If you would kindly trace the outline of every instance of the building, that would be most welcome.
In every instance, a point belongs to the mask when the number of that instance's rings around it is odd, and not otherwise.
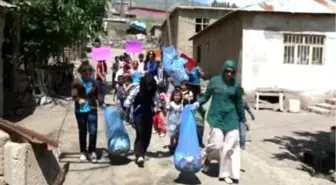
[[[171,44],[175,46],[179,52],[182,52],[191,56],[193,52],[192,42],[188,40],[191,36],[200,31],[218,19],[223,16],[228,12],[233,9],[227,8],[204,7],[198,6],[176,6],[171,12],[169,16],[172,42]],[[162,25],[162,41],[161,46],[170,46],[168,32],[167,21],[164,21]]]
[[[161,25],[158,25],[154,24],[150,30],[149,32],[150,32],[151,37],[156,38],[162,37],[161,36],[162,33],[161,29]]]
[[[237,77],[241,82],[246,91],[252,91],[257,88],[274,87],[295,91],[313,92],[320,93],[336,89],[335,85],[331,85],[327,80],[336,79],[336,63],[334,60],[336,57],[335,47],[336,49],[335,15],[336,8],[335,3],[329,0],[319,0],[293,1],[269,0],[241,9],[232,12],[224,16],[217,21],[190,38],[193,43],[193,57],[200,62],[204,70],[212,76],[221,72],[223,62],[228,59],[232,59],[238,62]]]

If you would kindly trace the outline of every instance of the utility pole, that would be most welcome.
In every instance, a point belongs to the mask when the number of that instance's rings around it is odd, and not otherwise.
[[[168,36],[169,46],[172,46],[172,40],[171,29],[170,20],[170,16],[168,6],[168,0],[165,0],[165,7],[167,16],[166,21],[167,19],[167,28]]]
[[[120,17],[124,17],[124,0],[121,0],[120,3]]]

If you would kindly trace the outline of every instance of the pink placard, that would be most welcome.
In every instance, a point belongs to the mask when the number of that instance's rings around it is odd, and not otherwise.
[[[96,61],[109,60],[111,59],[112,55],[112,53],[111,48],[107,47],[101,47],[97,48],[92,48],[92,60]]]
[[[130,41],[127,41],[125,45],[125,49],[127,53],[142,53],[143,48],[142,43],[142,41],[132,40],[128,40]]]

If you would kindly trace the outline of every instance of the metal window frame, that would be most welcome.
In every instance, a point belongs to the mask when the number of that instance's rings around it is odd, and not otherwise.
[[[285,63],[285,59],[283,60],[283,64],[298,65],[308,65],[321,66],[325,64],[325,43],[326,35],[322,34],[308,33],[298,33],[288,32],[284,32],[283,35],[283,46],[284,48],[287,46],[293,46],[294,48],[294,63]],[[298,59],[297,61],[298,56],[297,51],[298,53],[298,47],[300,46],[308,46],[309,48],[309,55],[308,64],[298,64]],[[322,48],[322,63],[318,64],[313,64],[313,48]],[[298,42],[297,41],[299,36],[306,36],[321,37],[321,44],[313,43],[309,43],[305,42],[305,37],[303,37],[303,39],[302,43]],[[294,42],[285,42],[285,37],[287,37],[288,36],[294,36]],[[286,51],[284,50],[284,57]]]

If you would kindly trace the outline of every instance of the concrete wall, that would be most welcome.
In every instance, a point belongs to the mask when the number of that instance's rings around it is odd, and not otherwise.
[[[201,48],[201,66],[205,73],[210,76],[215,75],[221,73],[222,67],[224,61],[230,59],[236,61],[238,65],[237,73],[237,77],[240,81],[241,77],[241,48],[242,40],[241,42],[242,34],[242,20],[238,15],[234,15],[229,19],[223,21],[218,25],[210,29],[199,36],[194,38],[193,43],[193,58],[197,59],[197,47],[200,46]]]
[[[192,42],[187,40],[196,33],[195,30],[195,18],[206,18],[210,19],[210,24],[214,22],[228,12],[228,10],[214,9],[195,9],[189,8],[191,9],[180,9],[170,16],[172,31],[172,35],[173,45],[177,47],[178,51],[192,56],[193,50]],[[168,31],[165,23],[162,28],[163,32],[163,46],[169,46],[168,37]]]
[[[336,79],[336,64],[334,60],[336,56],[335,50],[336,46],[335,16],[329,15],[277,14],[274,13],[270,14],[244,13],[243,48],[243,85],[246,90],[253,90],[258,87],[276,87],[296,91],[304,91],[310,95],[317,95],[332,90],[336,89],[335,84],[327,80]],[[323,65],[309,65],[283,64],[284,53],[283,38],[283,33],[294,33],[313,34],[326,35],[324,54],[325,54],[325,60]],[[265,29],[270,27],[279,31],[265,31]]]
[[[54,154],[50,151],[45,150],[42,146],[36,145],[32,145],[28,143],[19,143],[12,141],[9,135],[1,130],[0,131],[0,185],[43,185],[52,184],[59,172],[60,168]]]

